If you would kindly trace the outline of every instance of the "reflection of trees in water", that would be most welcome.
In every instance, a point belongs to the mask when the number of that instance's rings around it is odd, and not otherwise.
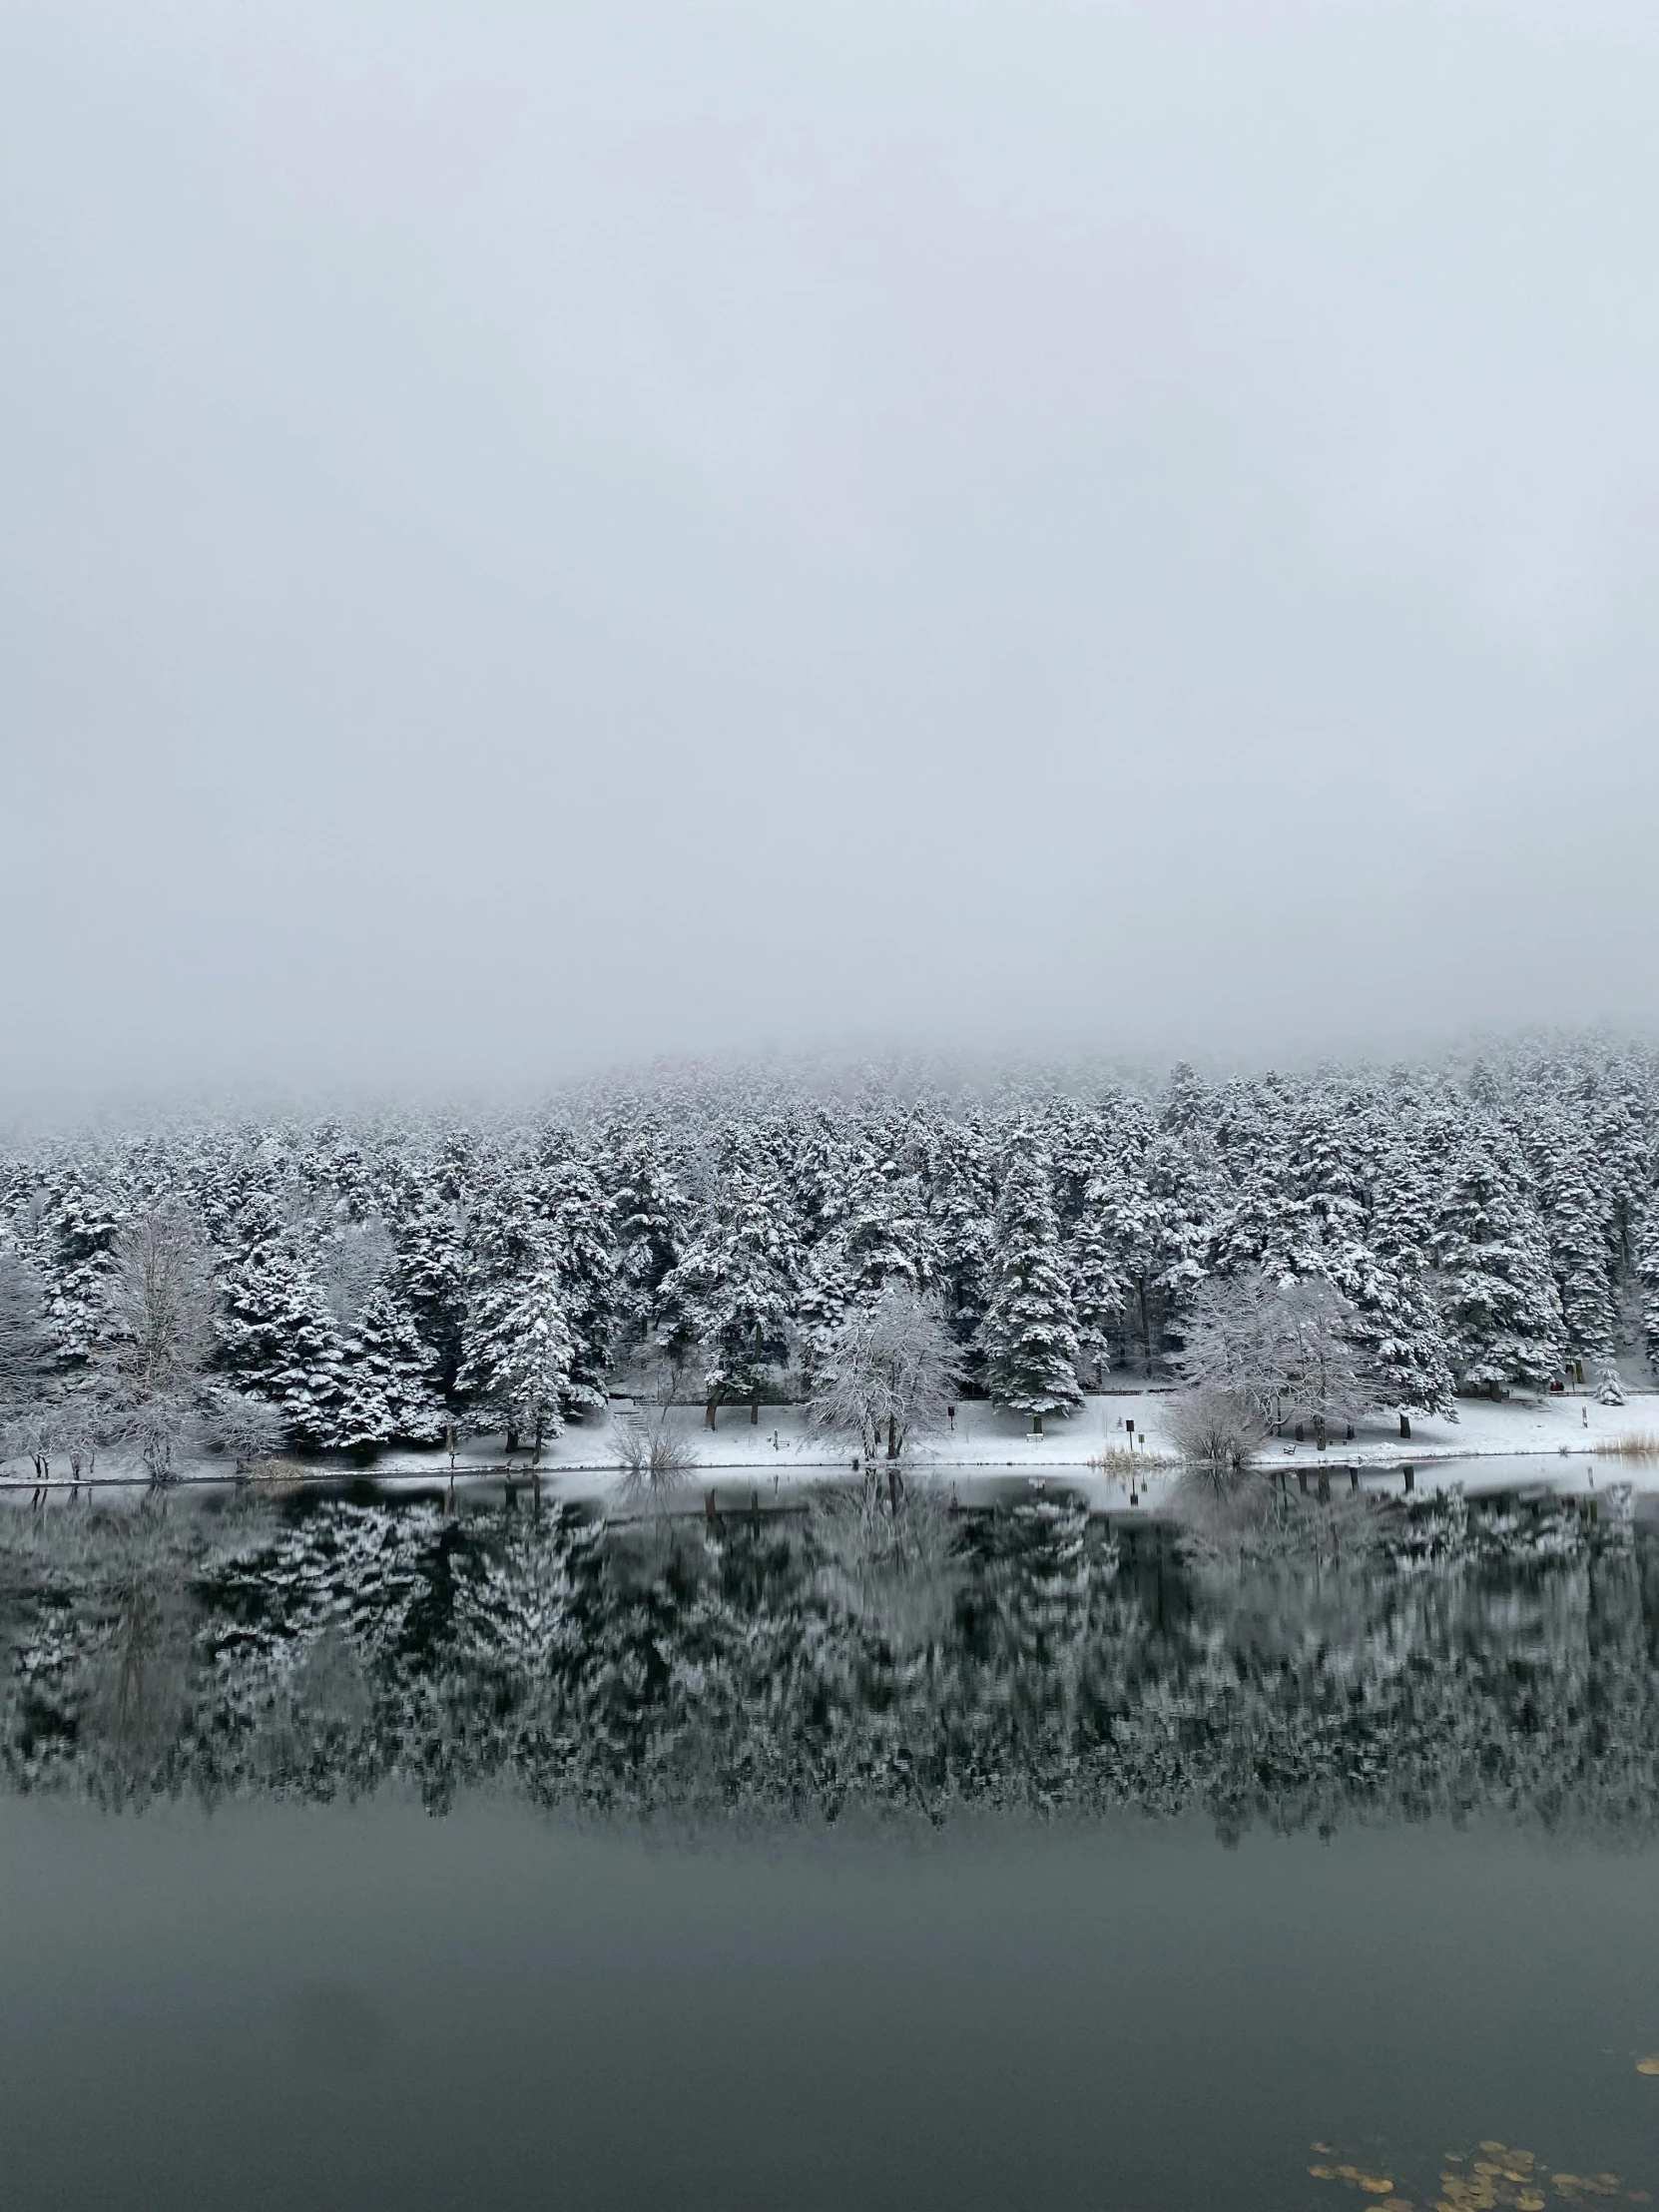
[[[89,1794],[114,1805],[149,1791],[177,1759],[194,1703],[193,1598],[184,1564],[200,1543],[200,1527],[190,1517],[153,1502],[116,1517],[71,1513],[7,1516],[0,1580],[0,1605],[6,1614],[8,1677],[5,1740],[6,1759],[25,1789],[63,1773]]]
[[[288,1509],[12,1515],[0,1526],[0,1608],[6,1667],[0,1758],[12,1790],[73,1789],[107,1804],[163,1793],[275,1792],[321,1798],[402,1780],[439,1807],[468,1784],[503,1780],[543,1803],[790,1819],[871,1805],[941,1817],[958,1804],[1210,1812],[1225,1833],[1492,1810],[1558,1825],[1647,1830],[1659,1805],[1659,1555],[1643,1540],[1523,1564],[1440,1562],[1403,1571],[1267,1562],[1221,1572],[1146,1534],[1120,1547],[1073,1505],[1043,1498],[995,1513],[865,1528],[845,1511],[652,1526],[611,1535],[559,1508],[446,1516],[434,1506],[319,1501]]]

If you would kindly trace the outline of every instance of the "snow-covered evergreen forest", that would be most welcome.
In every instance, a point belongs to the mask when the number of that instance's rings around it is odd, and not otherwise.
[[[1567,1362],[1659,1355],[1659,1049],[1595,1040],[1526,1045],[1455,1064],[1207,1080],[1180,1066],[1159,1084],[1018,1074],[972,1086],[868,1073],[829,1083],[781,1072],[672,1071],[645,1085],[575,1091],[534,1114],[221,1122],[16,1143],[0,1165],[0,1358],[13,1434],[74,1458],[107,1433],[135,1436],[158,1472],[193,1421],[224,1450],[358,1448],[477,1430],[531,1443],[588,1417],[646,1369],[708,1413],[801,1393],[855,1317],[894,1289],[916,1296],[950,1334],[957,1387],[1022,1412],[1063,1414],[1109,1374],[1171,1374],[1227,1282],[1324,1285],[1319,1310],[1377,1410],[1447,1409],[1457,1394],[1545,1386]]]

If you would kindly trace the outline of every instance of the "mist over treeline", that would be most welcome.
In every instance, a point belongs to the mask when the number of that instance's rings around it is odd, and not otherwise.
[[[215,1116],[14,1140],[0,1163],[6,1389],[14,1406],[73,1408],[119,1373],[130,1407],[213,1391],[292,1449],[351,1448],[592,1419],[615,1389],[642,1385],[718,1408],[800,1393],[852,1314],[897,1289],[925,1301],[951,1334],[963,1391],[1055,1412],[1114,1374],[1153,1379],[1176,1372],[1196,1309],[1218,1283],[1322,1284],[1378,1408],[1451,1409],[1458,1393],[1546,1387],[1566,1363],[1659,1357],[1659,1046],[1600,1037],[1521,1042],[1437,1063],[1209,1077],[1182,1063],[1154,1081],[1071,1068],[964,1072],[934,1063],[684,1065],[571,1089],[533,1109]]]

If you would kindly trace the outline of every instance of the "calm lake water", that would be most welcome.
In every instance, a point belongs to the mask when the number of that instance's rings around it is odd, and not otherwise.
[[[1659,1548],[1646,1529],[1545,1512],[1429,1507],[1379,1547],[1243,1567],[1151,1528],[1120,1535],[1054,1497],[893,1531],[850,1511],[604,1533],[567,1513],[328,1500],[10,1515],[0,1522],[0,2175],[6,2204],[27,2207],[1274,2207],[1626,2201],[1659,2181]]]

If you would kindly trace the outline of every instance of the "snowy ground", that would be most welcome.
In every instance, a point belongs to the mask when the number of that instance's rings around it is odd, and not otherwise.
[[[1337,1463],[1380,1468],[1452,1456],[1578,1452],[1639,1435],[1659,1447],[1659,1393],[1632,1395],[1622,1407],[1605,1406],[1588,1393],[1554,1397],[1459,1401],[1457,1420],[1413,1418],[1411,1440],[1400,1440],[1397,1419],[1362,1426],[1353,1442],[1337,1437],[1322,1456],[1311,1442],[1270,1441],[1263,1456],[1312,1463],[1324,1455]],[[1031,1435],[1029,1422],[976,1401],[959,1405],[951,1432],[928,1440],[924,1457],[937,1467],[1030,1472],[1143,1449],[1151,1459],[1174,1452],[1167,1428],[1173,1392],[1126,1389],[1089,1395],[1082,1411],[1070,1419],[1048,1419],[1043,1436]],[[801,1406],[762,1406],[758,1423],[744,1406],[723,1408],[716,1431],[707,1430],[701,1406],[676,1407],[672,1416],[708,1471],[824,1474],[851,1468],[852,1453],[808,1430]],[[549,1471],[613,1466],[617,1456],[608,1421],[569,1429],[543,1455]],[[469,1444],[464,1456],[501,1464],[500,1438]],[[431,1454],[385,1454],[380,1469],[431,1462]],[[1658,1460],[1650,1479],[1659,1488]]]
[[[1271,1441],[1262,1458],[1291,1470],[1358,1467],[1366,1487],[1401,1485],[1407,1463],[1419,1489],[1453,1477],[1480,1486],[1553,1478],[1567,1488],[1628,1479],[1640,1490],[1659,1492],[1659,1393],[1646,1391],[1613,1408],[1589,1395],[1459,1401],[1457,1421],[1413,1417],[1411,1441],[1400,1440],[1396,1421],[1363,1426],[1352,1442],[1338,1435],[1324,1454],[1311,1442]],[[1080,1413],[1033,1437],[1027,1422],[977,1401],[958,1405],[953,1431],[930,1441],[919,1459],[964,1499],[994,1491],[1009,1479],[1052,1476],[1107,1510],[1155,1508],[1170,1484],[1168,1420],[1173,1392],[1125,1389],[1090,1395]],[[706,1429],[702,1406],[687,1405],[671,1414],[698,1458],[687,1492],[698,1504],[709,1487],[736,1504],[758,1495],[775,1502],[852,1470],[852,1452],[808,1429],[801,1406],[764,1406],[756,1423],[745,1406],[723,1408],[715,1431]],[[619,1403],[608,1418],[573,1427],[546,1448],[539,1473],[558,1495],[617,1501],[619,1453],[613,1426]],[[448,1475],[450,1459],[442,1450],[387,1450],[361,1471],[378,1482],[429,1484]],[[455,1453],[454,1472],[460,1478],[530,1472],[523,1452],[508,1463],[500,1436],[471,1439]],[[1634,1437],[1651,1442],[1657,1456],[1645,1460],[1608,1454],[1609,1444]],[[0,1481],[5,1489],[33,1489],[27,1466],[13,1461]],[[223,1463],[207,1462],[181,1471],[197,1479],[223,1478]],[[342,1464],[311,1462],[302,1471],[325,1477],[354,1471]],[[104,1477],[134,1472],[106,1459],[98,1469]],[[1480,1460],[1481,1464],[1436,1472],[1437,1462]]]

